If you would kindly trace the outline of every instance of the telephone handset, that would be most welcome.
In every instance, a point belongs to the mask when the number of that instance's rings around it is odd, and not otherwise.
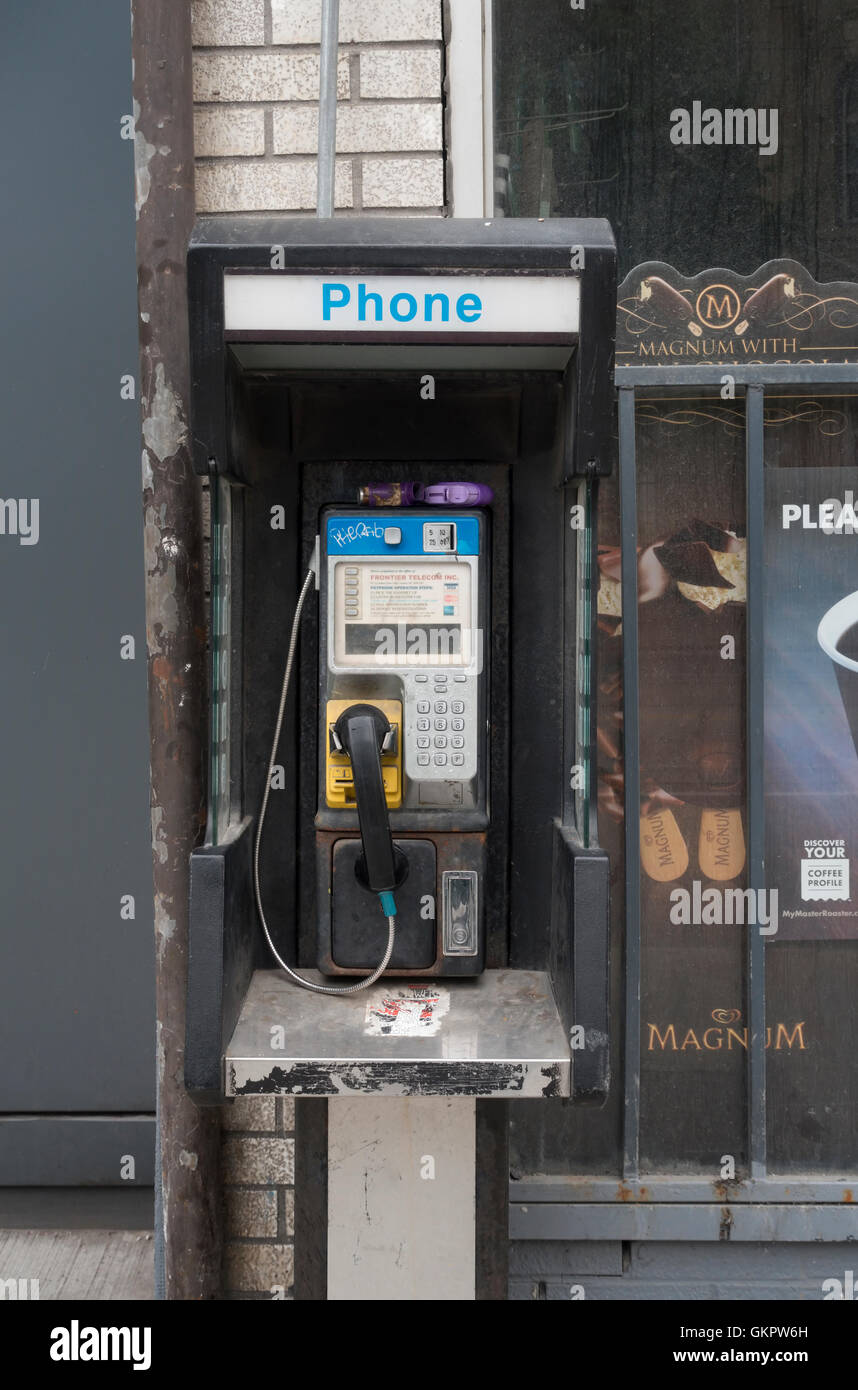
[[[483,646],[488,600],[488,516],[481,511],[399,509],[366,511],[331,506],[323,511],[318,548],[319,626],[319,779],[316,823],[319,965],[324,974],[372,972],[352,986],[322,986],[302,979],[276,955],[265,920],[258,883],[258,851],[268,787],[257,833],[255,876],[260,917],[271,949],[294,981],[324,993],[357,992],[385,972],[410,975],[474,975],[484,969],[483,880],[488,809],[487,672]],[[301,610],[312,575],[308,575],[296,611],[271,764],[273,769]],[[388,920],[387,950],[383,952],[382,913]]]
[[[340,714],[331,730],[331,738],[338,752],[348,758],[351,767],[363,849],[359,872],[368,890],[378,893],[389,912],[396,913],[393,898],[396,873],[380,756],[390,745],[395,733],[382,710],[371,704],[352,704]]]

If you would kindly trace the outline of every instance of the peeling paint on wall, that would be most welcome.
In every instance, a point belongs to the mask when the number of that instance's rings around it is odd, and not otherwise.
[[[164,461],[174,456],[187,442],[188,432],[182,409],[182,400],[167,382],[163,362],[158,362],[155,375],[155,391],[149,403],[149,412],[142,424],[142,431],[146,444],[158,461]]]
[[[164,809],[160,806],[152,806],[150,810],[151,826],[151,836],[153,852],[161,864],[167,863],[168,849],[166,830],[162,825],[164,818]]]
[[[169,943],[175,934],[176,928],[175,919],[169,916],[161,908],[156,899],[155,926],[159,963],[161,961]]]
[[[140,213],[148,199],[151,188],[150,162],[157,152],[155,146],[148,143],[139,127],[141,108],[136,98],[133,103],[135,158],[135,196],[136,216],[139,220]]]

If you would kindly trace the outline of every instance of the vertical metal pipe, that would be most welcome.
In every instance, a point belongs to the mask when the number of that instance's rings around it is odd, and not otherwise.
[[[625,917],[626,925],[625,958],[624,1118],[623,1177],[636,1178],[639,1172],[641,958],[640,890],[640,775],[639,766],[637,512],[635,427],[635,389],[626,387],[619,390],[619,463],[622,555],[623,711],[624,804],[625,810]]]
[[[317,217],[330,218],[334,214],[337,101],[337,74],[339,11],[339,0],[322,0],[317,178]]]
[[[189,436],[190,380],[187,322],[186,251],[195,216],[190,0],[132,0],[133,31],[140,382],[143,446],[143,497],[155,924],[158,1096],[158,1288],[168,1300],[217,1299],[220,1287],[220,1114],[197,1109],[183,1087],[188,930],[189,858],[205,824],[206,666],[200,487],[193,471]]]
[[[764,508],[765,486],[764,463],[764,391],[759,385],[746,388],[747,618],[747,646],[746,657],[748,884],[755,893],[765,888],[764,687]],[[748,1068],[748,1141],[750,1178],[765,1178],[767,1162],[766,1120],[766,1067],[765,940],[756,926],[747,926]]]

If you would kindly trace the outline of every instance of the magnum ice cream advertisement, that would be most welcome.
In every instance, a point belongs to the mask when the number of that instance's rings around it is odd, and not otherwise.
[[[618,291],[617,365],[624,366],[719,363],[858,362],[858,299],[854,283],[817,283],[804,268],[790,260],[769,261],[750,277],[720,268],[691,277],[683,277],[669,265],[654,261],[635,268]]]
[[[741,405],[715,397],[692,399],[676,391],[638,404],[638,427],[644,463],[639,478],[638,593],[642,907],[649,932],[679,926],[752,927],[777,940],[858,937],[858,468],[853,462],[858,412],[848,398],[770,395],[766,408],[764,579],[764,647],[765,707],[763,748],[766,828],[766,888],[750,893],[746,871],[746,678],[747,544],[742,471],[744,438]],[[621,548],[603,542],[599,547],[600,711],[600,809],[603,821],[623,818]]]
[[[770,1171],[827,1171],[854,1158],[858,948],[858,391],[767,386],[764,402],[763,642],[753,655],[764,671],[764,729],[750,755],[764,760],[765,888],[749,890],[746,721],[748,560],[745,411],[741,388],[659,385],[665,354],[618,358],[653,365],[636,400],[640,760],[641,1164],[650,1171],[681,1161],[703,1172],[725,1151],[745,1162],[749,1030],[747,956],[749,931],[765,940],[767,1110]],[[744,278],[718,269],[685,280],[666,266],[639,266],[622,287],[617,339],[623,352],[663,343],[684,365],[703,360],[841,361],[858,358],[858,286],[817,286],[801,267],[778,261]],[[622,876],[624,813],[623,626],[619,558],[622,530],[616,491],[611,480],[600,488],[598,626],[599,836],[616,867],[614,925],[620,959],[623,945]],[[710,327],[717,313],[732,321],[727,332]]]

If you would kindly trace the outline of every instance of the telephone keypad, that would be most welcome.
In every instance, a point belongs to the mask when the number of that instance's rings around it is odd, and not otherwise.
[[[427,674],[411,672],[404,679],[406,715],[404,737],[405,771],[413,780],[428,782],[456,779],[467,785],[477,775],[480,735],[478,728],[478,676],[431,671]],[[465,793],[465,805],[476,792],[475,788]]]

